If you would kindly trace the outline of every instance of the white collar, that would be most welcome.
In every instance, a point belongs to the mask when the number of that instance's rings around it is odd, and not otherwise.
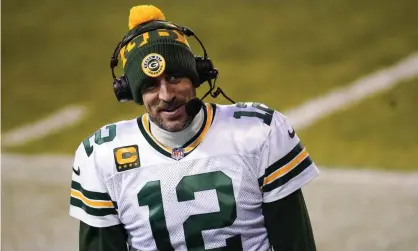
[[[170,132],[163,129],[158,126],[150,120],[150,129],[152,133],[156,140],[157,140],[162,144],[167,147],[173,148],[182,146],[198,133],[201,128],[203,124],[204,118],[204,112],[202,108],[199,112],[194,118],[188,127],[178,132]]]

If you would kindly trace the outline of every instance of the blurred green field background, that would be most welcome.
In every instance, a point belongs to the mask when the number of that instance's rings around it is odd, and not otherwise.
[[[134,118],[143,112],[142,108],[132,104],[118,104],[113,94],[109,60],[114,48],[127,30],[129,8],[139,4],[153,4],[161,8],[168,19],[192,28],[203,41],[220,72],[219,84],[235,101],[255,101],[262,102],[280,111],[293,107],[311,98],[325,93],[333,88],[347,84],[369,73],[397,62],[402,58],[418,50],[418,2],[413,0],[392,1],[388,0],[325,0],[313,1],[303,0],[281,1],[185,1],[105,1],[100,2],[75,0],[66,2],[47,0],[33,1],[23,0],[17,1],[7,0],[2,2],[2,133],[47,115],[70,103],[88,106],[89,116],[79,124],[47,137],[18,147],[2,149],[7,152],[28,153],[61,153],[72,154],[81,141],[101,126],[118,120]],[[329,165],[406,170],[418,169],[414,157],[418,155],[418,118],[413,115],[418,104],[418,80],[412,80],[389,92],[359,104],[355,107],[332,116],[299,133],[318,164]],[[200,48],[191,40],[195,52],[200,54]],[[220,97],[217,102],[228,103]],[[200,93],[208,89],[204,86]]]

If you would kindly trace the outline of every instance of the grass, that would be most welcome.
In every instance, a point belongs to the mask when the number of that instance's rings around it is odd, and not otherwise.
[[[69,183],[61,186],[42,184],[34,182],[23,182],[2,180],[2,223],[8,226],[8,231],[2,231],[2,250],[71,250],[67,247],[53,248],[48,246],[46,243],[70,243],[75,250],[78,244],[76,237],[79,223],[68,215],[69,209],[70,188]],[[57,232],[57,225],[61,230]],[[64,237],[61,232],[66,232]]]
[[[337,86],[345,84],[372,71],[394,63],[417,49],[418,42],[417,15],[418,2],[411,0],[392,1],[382,0],[376,7],[376,2],[371,0],[336,1],[330,0],[310,1],[306,0],[284,1],[201,1],[194,3],[185,0],[173,1],[158,0],[151,3],[161,8],[169,19],[192,28],[203,41],[220,72],[219,85],[237,101],[259,101],[281,111],[299,104],[305,100]],[[21,147],[5,149],[9,151],[28,153],[72,153],[80,141],[104,124],[137,116],[143,112],[142,108],[132,104],[118,104],[113,94],[109,66],[109,59],[114,48],[127,29],[129,8],[134,5],[148,3],[133,1],[106,1],[94,6],[94,2],[78,1],[62,2],[49,0],[31,1],[26,0],[18,1],[7,0],[2,2],[2,60],[3,64],[2,81],[2,132],[38,119],[68,104],[82,104],[89,108],[90,116],[80,124]],[[198,54],[196,43],[192,43]],[[221,98],[220,103],[227,103]]]
[[[417,142],[418,136],[418,116],[416,116],[418,85],[418,78],[402,83],[390,92],[376,96],[354,107],[344,110],[333,116],[328,117],[307,129],[299,133],[315,161],[326,166],[333,166],[361,168],[377,168],[387,170],[418,171],[418,165],[416,161],[418,154],[418,146]]]

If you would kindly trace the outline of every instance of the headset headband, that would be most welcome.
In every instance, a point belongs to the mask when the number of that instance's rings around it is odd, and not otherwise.
[[[213,65],[211,61],[208,57],[206,49],[201,41],[192,30],[184,26],[181,26],[165,20],[151,20],[140,25],[130,30],[122,39],[115,49],[110,62],[111,71],[113,79],[113,87],[117,100],[121,102],[132,100],[132,93],[129,86],[128,79],[123,75],[117,78],[113,69],[118,65],[118,57],[120,50],[138,36],[147,32],[160,29],[175,30],[189,37],[192,36],[198,41],[203,51],[204,55],[203,57],[199,56],[195,56],[197,70],[201,83],[207,81],[209,85],[210,89],[205,93],[201,99],[202,100],[209,94],[215,98],[220,94],[221,94],[232,103],[236,103],[226,95],[219,86],[215,91],[218,70]],[[148,24],[156,24],[152,25],[148,26]],[[215,82],[212,84],[212,79]]]

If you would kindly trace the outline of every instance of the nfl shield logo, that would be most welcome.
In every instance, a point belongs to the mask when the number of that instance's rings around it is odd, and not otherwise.
[[[184,156],[184,149],[182,148],[173,148],[172,151],[172,158],[176,160],[179,160],[183,158]]]

